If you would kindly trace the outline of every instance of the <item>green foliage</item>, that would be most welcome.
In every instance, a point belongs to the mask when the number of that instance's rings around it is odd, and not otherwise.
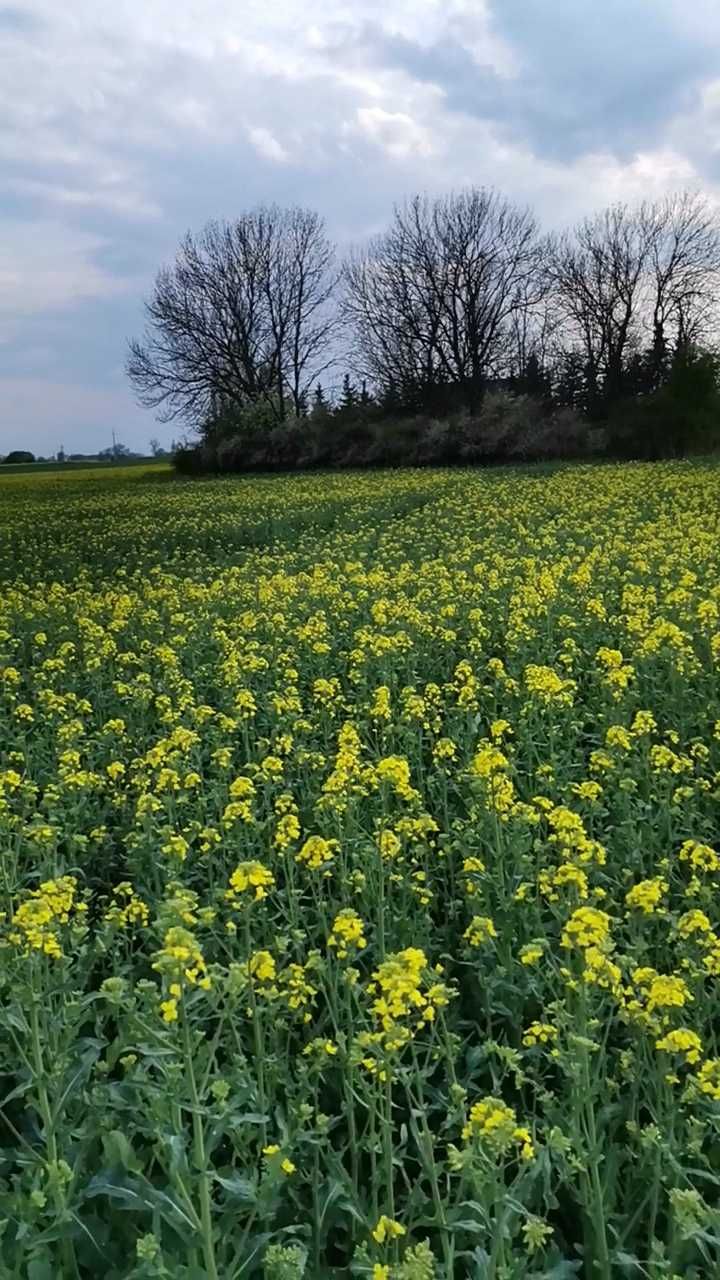
[[[718,361],[711,354],[689,351],[680,354],[674,361],[667,383],[653,396],[650,411],[656,418],[654,433],[659,452],[677,456],[682,456],[689,453],[708,452],[720,444],[720,393],[718,389]]]
[[[202,435],[205,442],[212,446],[217,446],[225,440],[236,437],[249,438],[261,437],[279,423],[284,415],[284,407],[275,393],[260,397],[255,401],[237,405],[225,402],[220,403],[215,413],[211,415],[204,427]]]
[[[712,354],[689,350],[678,355],[673,362],[667,381],[655,392],[620,403],[610,418],[611,445],[627,456],[654,458],[686,456],[690,454],[711,452],[720,445],[720,396],[717,359]]]
[[[476,414],[462,413],[443,420],[422,416],[391,416],[347,384],[342,401],[334,411],[326,405],[321,389],[308,419],[292,418],[251,431],[240,430],[211,438],[194,449],[183,449],[175,455],[176,468],[184,474],[356,467],[439,465],[444,463],[521,461],[583,457],[589,453],[589,429],[570,407],[558,408],[527,395],[517,395],[504,391],[488,392]]]
[[[11,465],[35,463],[35,458],[33,453],[29,451],[16,449],[12,451],[6,456],[0,460],[1,464]]]

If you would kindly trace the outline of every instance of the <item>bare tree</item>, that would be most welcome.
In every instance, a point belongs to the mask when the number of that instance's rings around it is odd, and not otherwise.
[[[335,253],[319,214],[304,209],[269,206],[249,212],[233,222],[210,222],[199,235],[186,234],[173,265],[159,271],[151,298],[146,303],[146,329],[142,340],[130,342],[127,370],[142,405],[160,410],[160,420],[184,419],[191,427],[204,426],[222,408],[236,410],[259,401],[268,402],[276,419],[282,420],[289,410],[299,413],[306,393],[330,363],[335,317],[330,303],[337,278],[334,263]]]
[[[569,335],[569,346],[581,346],[585,359],[589,406],[595,409],[603,396],[608,399],[619,394],[626,355],[637,337],[642,307],[642,292],[650,250],[650,233],[643,219],[625,205],[619,203],[580,223],[573,231],[562,236],[555,242],[551,260],[551,271],[557,303]]]
[[[642,206],[641,213],[650,245],[648,292],[648,322],[651,326],[651,354],[655,383],[661,382],[671,355],[704,341],[714,324],[717,288],[720,271],[720,228],[717,214],[705,198],[696,193],[680,192],[654,204]]]
[[[641,355],[650,369],[649,386],[659,386],[666,374],[668,359],[677,351],[700,340],[710,325],[720,264],[720,236],[716,216],[703,198],[682,192],[658,202],[642,204],[634,208],[621,204],[609,207],[554,241],[549,261],[554,300],[561,317],[565,351],[582,351],[590,409],[612,403],[624,390],[630,358]]]
[[[426,276],[420,269],[408,226],[401,212],[396,211],[395,220],[388,231],[372,239],[367,246],[352,253],[344,268],[344,298],[343,315],[351,330],[354,364],[358,373],[369,378],[382,390],[396,384],[404,393],[416,389],[426,390],[435,386],[441,376],[438,352],[439,317]]]
[[[561,320],[556,303],[549,292],[549,277],[544,273],[541,278],[547,291],[538,299],[539,283],[537,277],[530,283],[523,302],[514,312],[508,328],[507,361],[509,372],[516,382],[522,384],[526,379],[531,367],[541,374],[549,372],[558,358],[558,339],[561,328]]]
[[[505,369],[511,324],[519,309],[538,303],[543,295],[542,250],[535,218],[528,210],[517,208],[493,190],[472,189],[433,200],[417,196],[395,211],[390,228],[352,256],[345,269],[344,316],[353,329],[358,357],[358,370],[382,388],[392,382],[430,392],[439,385],[459,388],[466,403],[473,407],[488,378]]]

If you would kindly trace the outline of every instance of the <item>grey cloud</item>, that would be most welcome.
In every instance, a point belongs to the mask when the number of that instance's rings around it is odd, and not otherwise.
[[[693,109],[704,81],[717,72],[718,32],[709,29],[703,42],[683,27],[671,5],[643,0],[629,6],[625,0],[607,0],[601,5],[578,4],[577,0],[554,0],[553,5],[517,0],[498,0],[493,9],[494,28],[515,53],[519,65],[516,75],[501,75],[484,55],[470,20],[455,19],[444,38],[430,45],[386,33],[378,26],[366,26],[356,47],[368,62],[398,68],[412,77],[441,88],[450,109],[493,122],[507,138],[530,146],[539,154],[564,162],[591,151],[608,151],[624,159],[657,139],[658,134],[679,112]]]
[[[703,42],[682,22],[682,6],[665,0],[607,0],[597,5],[558,0],[551,6],[524,3],[520,0],[501,0],[493,9],[497,30],[513,44],[525,66],[532,91],[531,107],[538,123],[533,135],[547,144],[555,128],[559,131],[555,145],[559,155],[603,147],[624,155],[651,142],[676,114],[693,106],[702,82],[717,72],[718,30],[709,28]],[[532,114],[527,121],[532,131]]]

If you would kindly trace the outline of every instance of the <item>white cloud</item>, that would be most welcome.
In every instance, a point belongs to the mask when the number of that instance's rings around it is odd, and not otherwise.
[[[390,156],[402,160],[412,156],[430,157],[435,149],[430,132],[405,112],[390,112],[379,106],[359,107],[356,112],[356,126],[365,136],[382,149]]]
[[[527,172],[532,174],[533,186],[525,198],[532,204],[545,224],[555,229],[565,227],[606,205],[620,201],[631,203],[655,198],[674,191],[699,186],[698,174],[687,159],[667,148],[656,152],[640,153],[624,164],[609,152],[596,152],[581,157],[571,165],[534,161],[532,156],[526,157]],[[508,158],[511,167],[517,163],[516,157]]]
[[[249,138],[259,155],[268,160],[279,163],[288,163],[290,155],[270,130],[264,127],[255,127],[248,130]]]

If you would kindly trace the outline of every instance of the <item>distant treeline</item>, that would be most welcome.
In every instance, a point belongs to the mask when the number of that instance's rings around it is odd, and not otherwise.
[[[544,235],[533,213],[492,190],[474,188],[438,198],[416,196],[394,211],[387,229],[340,260],[318,213],[298,208],[261,207],[229,223],[209,223],[199,235],[187,234],[173,264],[161,270],[147,304],[147,331],[129,347],[128,372],[141,401],[165,419],[183,421],[192,443],[176,452],[178,466],[185,471],[525,459],[609,453],[615,456],[659,457],[710,449],[718,443],[720,418],[717,359],[720,225],[714,208],[700,195],[684,193],[636,206],[613,205],[560,235]],[[326,389],[344,368],[341,388]]]
[[[153,456],[132,453],[119,459],[90,455],[70,455],[52,458],[35,457],[31,454],[25,458],[9,455],[0,461],[0,474],[6,472],[12,474],[20,472],[76,471],[98,468],[111,469],[118,464],[124,467],[137,466],[158,460]],[[27,451],[13,451],[25,455]],[[166,453],[165,457],[169,460],[171,455]]]
[[[11,451],[5,456],[0,458],[0,465],[9,468],[51,469],[89,467],[120,463],[125,465],[148,461],[150,457],[157,460],[172,458],[179,446],[173,441],[169,450],[162,447],[156,439],[151,439],[150,444],[150,453],[140,453],[119,442],[94,453],[66,452],[62,446],[55,455],[50,457],[36,456],[32,451],[16,449]]]

